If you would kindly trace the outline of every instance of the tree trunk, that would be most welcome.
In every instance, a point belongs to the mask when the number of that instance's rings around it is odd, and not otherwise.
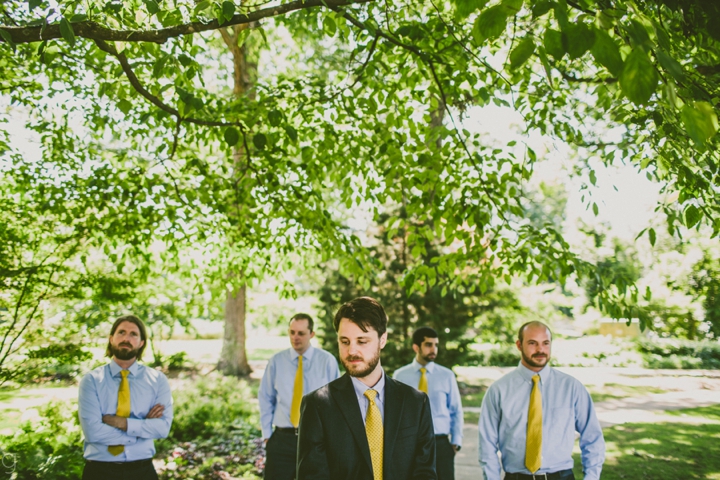
[[[246,331],[245,327],[246,313],[246,287],[242,286],[233,290],[228,290],[226,294],[223,346],[217,368],[225,375],[242,376],[249,375],[252,371],[247,360],[246,347]],[[232,28],[232,33],[226,29],[220,29],[221,36],[233,55],[233,92],[235,96],[240,97],[246,95],[253,96],[252,87],[254,74],[257,66],[248,61],[247,44],[239,45],[240,31],[254,25],[237,25]],[[243,159],[243,151],[239,147],[234,150],[234,157],[236,176]],[[237,211],[242,212],[242,205],[238,205]]]
[[[248,375],[252,370],[249,365],[247,358],[245,345],[246,335],[245,325],[246,311],[246,287],[244,286],[233,291],[229,290],[227,292],[225,306],[225,317],[223,346],[218,367],[225,375],[242,376]]]

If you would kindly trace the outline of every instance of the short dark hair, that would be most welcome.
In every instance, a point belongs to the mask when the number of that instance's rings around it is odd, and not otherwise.
[[[420,346],[426,337],[429,338],[438,338],[438,332],[432,328],[427,326],[423,326],[415,330],[412,336],[412,341],[414,345]]]
[[[309,314],[301,313],[297,313],[290,319],[289,324],[296,320],[307,320],[308,322],[309,331],[313,333],[314,323],[313,319]]]
[[[535,320],[524,323],[519,329],[518,332],[518,340],[522,345],[523,339],[523,333],[525,328],[529,326],[538,326],[546,328],[550,334],[550,338],[552,341],[552,332],[550,328],[545,324],[539,321]]]
[[[388,318],[384,309],[378,301],[370,297],[358,297],[342,305],[337,312],[334,318],[334,328],[337,333],[341,319],[346,318],[353,322],[365,332],[371,327],[381,336],[386,332],[387,328]]]
[[[139,329],[142,341],[144,342],[138,351],[137,360],[140,360],[147,345],[147,337],[146,328],[143,322],[136,315],[124,315],[115,320],[110,333],[110,337],[112,337],[121,323],[128,322],[135,324]],[[106,351],[106,357],[113,357],[110,341],[109,339]]]

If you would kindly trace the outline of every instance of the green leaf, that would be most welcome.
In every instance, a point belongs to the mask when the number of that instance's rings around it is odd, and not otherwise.
[[[533,4],[532,9],[532,15],[533,19],[539,18],[545,14],[552,9],[552,3],[548,0],[539,0]]]
[[[678,62],[662,50],[657,50],[656,53],[657,58],[662,67],[672,75],[674,79],[680,82],[684,81],[685,75],[682,67],[679,62]]]
[[[224,137],[225,141],[230,147],[235,146],[238,142],[240,138],[240,133],[236,128],[232,127],[228,127],[224,132]]]
[[[271,110],[268,114],[268,120],[271,126],[276,127],[281,124],[282,118],[282,114],[280,111],[276,110]]]
[[[603,30],[595,30],[595,42],[591,50],[591,52],[597,62],[604,66],[611,74],[617,77],[621,74],[623,67],[623,61],[618,46],[608,33]]]
[[[42,4],[42,0],[28,0],[28,5],[30,13],[31,12]]]
[[[455,8],[455,19],[459,21],[464,20],[477,10],[484,8],[488,1],[489,0],[454,0]]]
[[[596,185],[597,177],[596,179],[596,174],[594,170],[590,170],[589,177],[590,181],[592,185]]]
[[[483,11],[474,23],[473,35],[477,43],[480,44],[487,40],[491,40],[500,36],[505,30],[507,18],[507,9],[502,5],[496,5]]]
[[[562,39],[562,34],[558,31],[551,29],[546,29],[544,37],[544,44],[546,52],[557,60],[559,60],[564,56],[566,52]]]
[[[592,208],[594,214],[596,217],[599,213],[599,209],[597,204],[595,203],[593,203]]]
[[[289,139],[293,142],[297,142],[298,136],[298,134],[295,128],[291,126],[287,125],[284,128],[287,135]]]
[[[624,67],[620,77],[620,81],[621,89],[631,102],[637,105],[646,104],[655,91],[658,81],[658,77],[654,67],[644,50],[640,48],[635,48],[626,59]]]
[[[651,246],[655,246],[656,240],[656,233],[654,229],[652,228],[651,227],[648,231],[649,236],[649,240],[651,244]]]
[[[262,150],[266,147],[267,143],[267,137],[262,133],[257,133],[253,138],[253,143],[256,148],[260,150]]]
[[[74,46],[76,42],[75,34],[71,25],[66,18],[62,17],[60,21],[60,32],[63,38],[72,46]]]
[[[527,36],[510,52],[510,61],[511,69],[516,69],[525,64],[535,51],[535,44],[531,36]]]
[[[525,0],[501,0],[501,4],[506,10],[506,15],[511,16],[517,14],[521,9]]]
[[[700,212],[695,205],[689,205],[684,211],[683,218],[684,216],[684,222],[687,228],[691,228],[697,224],[700,220],[701,216]]]
[[[630,23],[626,28],[626,30],[630,36],[636,46],[645,45],[651,45],[652,43],[647,30],[643,24],[634,19]]]
[[[210,1],[204,0],[198,3],[197,3],[194,9],[195,14],[197,14],[211,7],[212,3]]]
[[[13,51],[15,51],[15,44],[13,41],[11,36],[8,32],[4,30],[0,30],[0,35],[4,40],[6,42],[9,44]]]
[[[718,118],[711,105],[706,102],[695,102],[693,105],[687,104],[683,107],[681,114],[682,121],[688,134],[696,144],[702,146],[708,140],[715,135],[718,130]]]
[[[88,16],[84,14],[75,14],[70,17],[69,21],[72,23],[82,22],[87,20]]]
[[[333,18],[329,16],[325,16],[323,20],[323,29],[326,34],[331,37],[334,37],[337,30],[337,25]]]
[[[567,42],[566,47],[570,58],[575,59],[579,58],[592,48],[595,42],[595,38],[594,31],[586,25],[582,23],[577,23],[579,24],[570,25],[562,32],[566,34]]]
[[[122,111],[123,113],[127,115],[130,111],[132,108],[132,103],[126,99],[122,99],[118,101],[117,105],[118,109]]]
[[[143,0],[144,5],[145,4],[146,8],[151,15],[157,14],[160,9],[159,5],[158,4],[155,0]]]
[[[233,16],[235,12],[235,5],[232,1],[225,0],[222,4],[222,13],[224,18],[224,22],[221,23],[223,23],[230,20]]]

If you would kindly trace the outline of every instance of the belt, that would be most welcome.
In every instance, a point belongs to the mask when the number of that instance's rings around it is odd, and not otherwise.
[[[289,427],[277,427],[277,425],[274,429],[275,432],[289,433],[290,434],[296,435],[298,434],[298,430],[297,428]]]
[[[85,460],[89,464],[93,464],[99,466],[106,466],[111,469],[115,471],[120,470],[132,470],[146,466],[152,465],[152,459],[146,459],[134,461],[124,462],[101,461],[91,460]]]
[[[436,440],[448,440],[449,442],[449,437],[451,437],[447,434],[443,434],[445,435],[435,435]]]
[[[511,473],[506,473],[505,480],[560,480],[568,477],[572,474],[572,470],[568,469],[566,470],[549,473],[535,474]]]

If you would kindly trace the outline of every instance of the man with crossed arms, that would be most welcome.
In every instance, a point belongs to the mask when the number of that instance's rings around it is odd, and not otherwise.
[[[432,327],[419,327],[412,335],[413,349],[416,354],[413,362],[399,369],[394,373],[393,378],[401,382],[414,387],[428,395],[430,402],[436,442],[436,467],[438,480],[454,480],[454,460],[456,452],[460,450],[462,444],[463,414],[460,395],[456,377],[453,371],[435,363],[438,350],[438,334]]]
[[[520,327],[516,345],[521,354],[521,361],[518,367],[492,384],[483,400],[479,426],[479,458],[486,480],[501,480],[501,468],[497,453],[501,452],[505,480],[574,480],[572,453],[576,430],[580,435],[580,446],[585,480],[599,480],[605,454],[605,442],[589,393],[579,381],[550,367],[552,335],[547,325],[534,320]]]
[[[111,328],[106,355],[113,358],[109,363],[86,374],[80,382],[79,393],[79,417],[84,437],[84,455],[86,462],[83,473],[83,480],[130,478],[137,480],[158,480],[152,461],[155,452],[154,439],[167,438],[173,418],[171,390],[167,379],[163,372],[138,364],[146,345],[146,330],[142,321],[134,315],[126,315],[117,319]]]
[[[269,480],[293,480],[295,476],[297,443],[297,429],[299,422],[302,396],[323,386],[339,377],[338,364],[334,356],[324,350],[312,347],[310,341],[315,336],[313,318],[306,314],[298,313],[291,318],[288,331],[292,348],[277,353],[269,361],[262,379],[259,394],[262,433],[266,446],[266,459],[264,477]]]

